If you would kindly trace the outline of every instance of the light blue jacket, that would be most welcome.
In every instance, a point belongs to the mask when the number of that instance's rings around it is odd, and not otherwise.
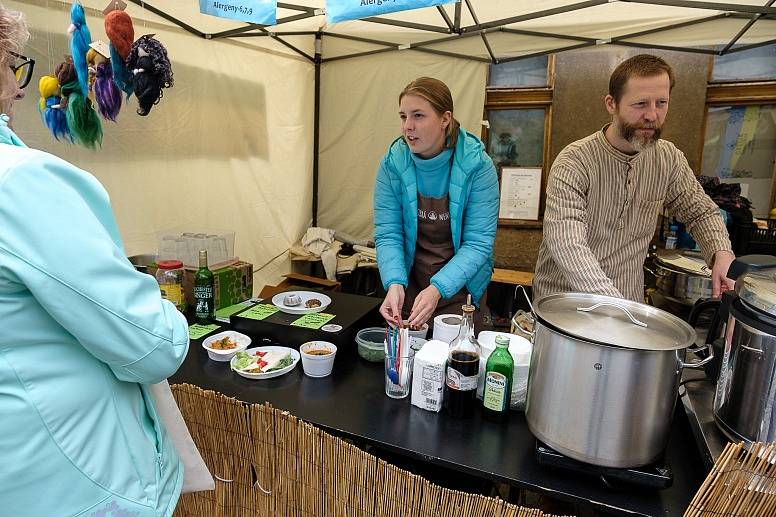
[[[444,299],[450,298],[466,286],[476,304],[484,292],[491,278],[493,266],[493,247],[497,228],[499,204],[499,192],[497,175],[491,159],[485,152],[482,142],[475,136],[461,129],[454,153],[450,179],[449,200],[452,236],[455,254],[429,281],[437,288]],[[417,172],[409,149],[403,138],[395,140],[382,160],[378,169],[374,197],[374,219],[377,260],[384,289],[395,283],[407,287],[409,273],[413,264],[417,238]]]
[[[26,148],[7,127],[4,116],[0,121],[0,514],[7,517],[82,516],[163,517],[173,514],[182,485],[183,469],[173,445],[159,419],[145,384],[157,383],[176,371],[188,351],[187,322],[171,303],[163,300],[153,277],[136,272],[126,257],[106,191],[93,176],[50,154]]]

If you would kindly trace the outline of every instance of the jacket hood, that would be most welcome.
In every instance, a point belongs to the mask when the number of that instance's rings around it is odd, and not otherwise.
[[[11,129],[8,125],[10,118],[4,114],[0,114],[0,144],[13,145],[15,146],[26,147],[26,146]]]

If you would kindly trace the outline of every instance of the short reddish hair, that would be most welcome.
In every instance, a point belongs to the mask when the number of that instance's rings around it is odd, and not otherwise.
[[[661,58],[653,55],[645,54],[640,54],[630,58],[618,65],[610,77],[609,84],[609,94],[614,100],[618,104],[622,96],[626,84],[629,79],[634,76],[641,77],[650,77],[660,75],[664,73],[668,75],[670,83],[670,89],[673,89],[675,82],[673,71],[669,64]]]

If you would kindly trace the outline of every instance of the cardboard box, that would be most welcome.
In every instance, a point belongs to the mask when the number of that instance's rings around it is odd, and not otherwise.
[[[229,306],[253,297],[253,264],[241,261],[234,264],[213,271],[215,292],[215,310]],[[187,307],[194,307],[194,281],[196,273],[196,269],[185,268],[184,273],[184,290]]]
[[[448,350],[448,344],[441,341],[432,340],[426,342],[414,357],[411,399],[411,404],[425,410],[438,412],[442,409],[444,393],[445,375]]]

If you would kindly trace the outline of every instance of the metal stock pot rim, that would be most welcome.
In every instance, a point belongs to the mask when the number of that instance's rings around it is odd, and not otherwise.
[[[695,331],[684,321],[669,313],[648,305],[629,300],[588,293],[556,293],[541,298],[534,303],[534,310],[540,322],[570,337],[594,343],[635,350],[658,351],[667,351],[685,349],[695,342]]]

